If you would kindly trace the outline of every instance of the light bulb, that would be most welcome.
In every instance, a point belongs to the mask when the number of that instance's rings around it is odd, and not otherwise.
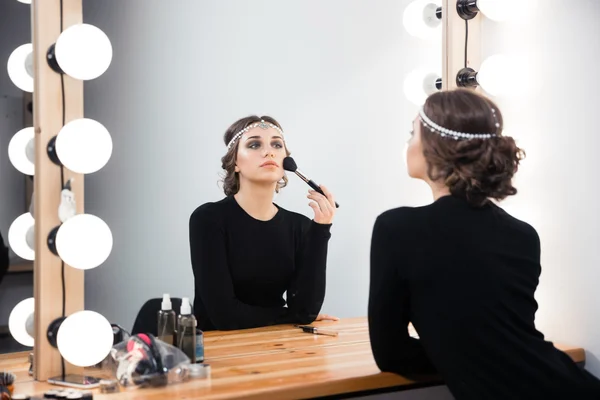
[[[14,307],[9,316],[9,330],[14,339],[21,344],[28,347],[33,347],[34,344],[33,321],[35,302],[33,297],[21,301]]]
[[[493,96],[499,96],[511,90],[511,84],[510,77],[514,78],[510,72],[511,70],[511,64],[506,56],[499,54],[486,58],[482,63],[476,77],[478,83],[484,91]]]
[[[532,0],[477,0],[477,8],[488,18],[495,21],[505,21],[509,19],[514,15],[522,12],[522,7],[528,8],[528,3],[532,5]]]
[[[14,167],[20,172],[24,174],[33,176],[35,171],[34,158],[34,127],[28,127],[17,132],[9,142],[8,151],[9,158]]]
[[[67,264],[74,268],[84,270],[95,268],[104,262],[108,257],[112,249],[113,241],[112,234],[109,227],[102,219],[90,214],[78,214],[68,219],[61,225],[56,235],[56,250],[60,258]]]
[[[12,82],[20,89],[27,92],[33,92],[34,88],[32,57],[33,52],[32,43],[24,44],[15,49],[8,58],[7,66],[8,74]]]
[[[430,0],[416,0],[409,4],[406,8],[403,14],[403,24],[405,28],[410,35],[424,39],[429,39],[437,37],[441,38],[441,20],[436,16],[437,10],[439,6],[435,4]]]
[[[495,21],[505,21],[509,17],[511,9],[511,4],[515,0],[477,0],[476,4],[478,9],[488,18]]]
[[[31,242],[31,238],[35,222],[31,214],[27,212],[16,218],[9,228],[8,237],[9,244],[13,251],[20,257],[27,260],[34,260],[35,256],[35,252]]]
[[[74,78],[82,80],[89,80],[97,78],[107,70],[112,60],[112,47],[109,39],[103,31],[93,25],[85,24],[78,24],[69,27],[61,33],[56,42],[54,50],[57,63],[64,72]]]
[[[76,366],[85,367],[91,366],[100,363],[109,354],[113,344],[113,333],[111,325],[107,319],[100,314],[93,311],[80,311],[68,316],[61,324],[57,336],[57,346],[60,353],[66,361]]]
[[[529,18],[533,12],[537,7],[537,0],[477,0],[476,6],[486,17],[492,20],[501,22],[502,21],[513,20],[521,18]]]
[[[72,121],[63,126],[56,138],[56,153],[61,163],[67,168],[78,173],[87,174],[95,172],[102,168],[109,161],[112,151],[112,140],[110,134],[103,125],[93,119],[81,118]]]
[[[404,94],[414,105],[423,105],[428,96],[439,90],[437,85],[441,85],[441,78],[438,74],[422,70],[412,70],[407,76],[404,81]]]

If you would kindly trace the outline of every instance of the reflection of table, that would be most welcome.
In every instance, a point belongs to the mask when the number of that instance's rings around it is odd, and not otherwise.
[[[24,262],[15,263],[11,263],[8,269],[7,273],[18,273],[29,272],[33,272],[34,264],[33,266],[33,261],[22,261]]]
[[[379,372],[374,362],[370,347],[366,318],[351,318],[336,323],[326,322],[314,324],[320,326],[327,326],[340,332],[338,337],[322,336],[304,333],[289,325],[230,332],[210,332],[206,334],[205,343],[206,362],[212,365],[212,378],[208,380],[198,379],[161,389],[140,389],[122,393],[118,398],[132,399],[187,398],[228,399],[241,397],[259,399],[288,399],[402,390],[418,387],[441,384],[435,377],[421,382],[415,382],[401,376]],[[51,385],[32,381],[27,372],[26,355],[22,354],[12,360],[0,359],[0,370],[7,369],[17,372],[19,382],[16,386],[16,393],[40,393],[48,389]],[[557,346],[578,362],[584,362],[585,356],[583,349],[565,346]],[[114,395],[95,394],[94,399],[116,399]]]

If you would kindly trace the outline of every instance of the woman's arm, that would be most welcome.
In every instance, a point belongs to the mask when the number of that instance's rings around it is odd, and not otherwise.
[[[287,293],[287,301],[290,312],[291,322],[306,324],[313,322],[317,317],[324,301],[326,286],[326,266],[328,243],[331,236],[330,231],[331,224],[320,224],[311,220],[303,236],[299,253],[296,257],[296,269],[291,283]]]
[[[287,315],[288,311],[286,307],[262,307],[247,305],[236,298],[230,273],[226,259],[225,235],[223,227],[204,210],[196,210],[190,217],[189,227],[190,245],[192,266],[195,278],[196,296],[200,296],[211,321],[217,330],[227,330],[242,329],[276,324],[281,319]]]
[[[405,260],[394,259],[393,254],[399,246],[405,245],[410,246],[401,236],[392,239],[384,221],[384,215],[377,217],[373,231],[371,247],[370,295],[369,296],[368,315],[371,346],[376,363],[382,371],[402,374],[417,373],[433,373],[435,370],[418,339],[410,337],[408,332],[410,295],[406,279],[399,274],[398,270]]]

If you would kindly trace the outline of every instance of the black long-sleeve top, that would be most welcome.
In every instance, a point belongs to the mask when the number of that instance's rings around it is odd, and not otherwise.
[[[233,330],[287,323],[311,323],[318,315],[325,297],[327,251],[331,225],[317,223],[300,214],[288,211],[278,206],[278,212],[270,221],[263,221],[253,218],[242,209],[232,195],[220,201],[201,205],[191,215],[189,225],[191,259],[195,280],[194,312],[201,330]],[[286,300],[282,297],[286,292]]]
[[[480,208],[474,208],[461,198],[446,196],[427,206],[415,208],[404,207],[387,211],[377,218],[373,231],[371,250],[371,275],[368,313],[372,351],[380,370],[407,375],[437,372],[441,374],[456,399],[600,399],[600,382],[588,372],[581,369],[565,354],[557,349],[535,328],[534,319],[537,306],[534,296],[540,273],[540,240],[534,228],[514,218],[492,203]],[[411,321],[419,334],[419,339],[408,337],[407,326]]]

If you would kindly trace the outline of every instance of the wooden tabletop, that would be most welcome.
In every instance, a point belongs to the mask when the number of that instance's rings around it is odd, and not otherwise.
[[[318,322],[315,326],[326,326],[339,332],[339,336],[335,337],[304,333],[290,325],[224,332],[206,332],[205,337],[205,362],[211,365],[212,372],[210,379],[193,379],[187,382],[157,389],[124,389],[117,395],[94,393],[94,399],[161,399],[165,398],[184,399],[201,397],[208,399],[228,399],[239,398],[262,399],[266,398],[289,399],[318,397],[379,390],[399,390],[441,383],[435,378],[418,383],[404,377],[389,373],[381,373],[375,364],[370,348],[367,322],[365,317],[345,319],[338,322]],[[35,382],[27,373],[28,368],[26,352],[13,355],[0,355],[0,371],[7,370],[18,374],[14,393],[37,394],[57,387],[41,382]],[[585,353],[583,349],[561,345],[557,346],[577,362],[585,362]]]

